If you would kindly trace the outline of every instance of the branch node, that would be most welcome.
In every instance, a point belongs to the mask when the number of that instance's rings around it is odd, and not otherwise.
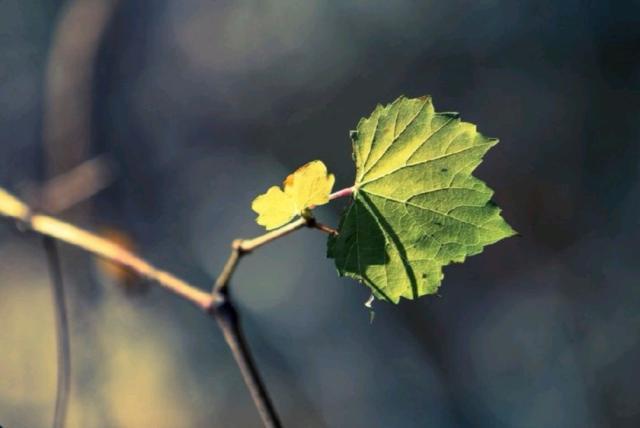
[[[15,226],[18,231],[23,233],[28,232],[32,230],[31,226],[31,222],[30,219],[16,219],[15,222]]]
[[[313,216],[309,215],[311,216],[305,216],[304,218],[306,221],[305,225],[309,228],[315,228],[317,224],[317,220]]]
[[[220,299],[216,299],[212,306],[212,314],[220,323],[224,324],[226,328],[230,328],[233,326],[237,326],[239,319],[238,314],[233,304],[225,297]]]
[[[23,233],[33,231],[32,223],[32,219],[34,215],[34,211],[29,208],[23,213],[22,217],[15,219],[15,225],[18,231]]]
[[[251,253],[252,250],[245,247],[245,240],[243,239],[236,239],[232,241],[231,247],[233,251],[237,252],[239,256]]]
[[[254,362],[240,326],[239,315],[229,297],[227,285],[242,255],[291,233],[307,225],[308,219],[298,219],[273,231],[249,240],[234,240],[231,245],[231,253],[211,292],[207,293],[181,279],[157,268],[125,248],[105,238],[50,216],[39,214],[0,186],[0,217],[5,217],[16,221],[21,229],[30,230],[38,234],[64,242],[132,270],[144,278],[152,280],[164,288],[193,303],[216,320],[222,328],[225,339],[233,354],[265,426],[277,428],[281,426],[279,419]]]

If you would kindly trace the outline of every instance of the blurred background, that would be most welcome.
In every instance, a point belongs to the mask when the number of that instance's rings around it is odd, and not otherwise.
[[[0,185],[64,218],[129,244],[154,263],[207,290],[226,258],[231,239],[261,234],[249,205],[254,197],[309,160],[322,159],[337,176],[336,189],[351,185],[354,175],[348,131],[379,102],[388,103],[400,95],[432,95],[439,111],[458,111],[486,135],[501,139],[475,174],[490,184],[507,220],[523,235],[490,247],[462,265],[449,265],[440,294],[394,305],[376,302],[373,324],[363,303],[370,293],[353,280],[338,278],[331,260],[325,259],[325,235],[304,230],[244,259],[232,285],[248,335],[285,427],[640,427],[640,290],[638,286],[640,106],[640,5],[636,2],[577,1],[344,1],[70,0],[0,0]],[[68,427],[258,427],[260,421],[216,324],[189,305],[66,246],[61,248],[71,323],[72,387]],[[0,227],[0,424],[6,428],[50,426],[54,405],[56,370],[54,317],[46,261],[40,240],[5,222]],[[79,203],[53,209],[60,196],[47,200],[43,185],[97,156],[103,171],[79,182],[101,192]],[[317,212],[320,220],[335,226],[345,201],[337,201]]]

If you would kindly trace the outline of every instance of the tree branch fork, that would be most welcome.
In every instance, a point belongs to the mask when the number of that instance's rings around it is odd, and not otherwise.
[[[225,289],[241,257],[250,253],[261,247],[302,228],[313,228],[330,234],[337,233],[334,229],[316,221],[314,217],[308,218],[302,217],[277,229],[251,239],[236,239],[231,244],[231,253],[210,294],[184,280],[158,268],[132,252],[119,245],[92,232],[62,221],[54,217],[35,212],[25,203],[0,186],[0,216],[15,220],[22,230],[34,232],[74,246],[129,269],[145,279],[155,282],[161,287],[190,302],[206,312],[211,312],[217,302],[225,299]]]
[[[337,230],[316,221],[314,217],[304,216],[265,234],[249,239],[237,239],[231,242],[231,252],[211,291],[207,292],[170,273],[156,267],[139,256],[119,245],[94,233],[53,217],[36,212],[24,202],[0,186],[0,216],[16,221],[21,230],[28,231],[69,244],[97,256],[129,269],[141,277],[155,283],[166,290],[193,304],[217,321],[239,368],[263,422],[266,427],[280,427],[280,422],[250,352],[240,325],[238,314],[229,295],[228,284],[242,257],[263,246],[303,228],[312,228],[328,234],[337,234]],[[346,188],[331,194],[330,200],[352,195],[354,188]]]

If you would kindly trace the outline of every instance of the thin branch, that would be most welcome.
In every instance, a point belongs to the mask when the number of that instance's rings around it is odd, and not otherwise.
[[[251,239],[237,239],[232,242],[230,255],[221,273],[217,278],[212,290],[212,294],[224,293],[227,285],[231,278],[242,256],[251,252],[258,248],[304,227],[312,227],[316,220],[310,218],[301,217],[292,222],[272,231]]]
[[[231,252],[224,266],[222,271],[217,278],[214,284],[212,291],[213,296],[214,295],[222,294],[227,295],[227,290],[226,288],[241,258],[240,241],[236,239],[231,246]]]
[[[38,192],[38,206],[51,212],[61,212],[88,198],[94,193],[107,185],[111,178],[105,172],[104,163],[84,162],[91,146],[92,132],[93,93],[96,58],[109,22],[116,9],[119,0],[66,0],[51,36],[52,41],[44,75],[42,129],[45,175],[54,179]],[[56,416],[53,427],[62,427],[64,423],[64,406],[67,399],[61,400],[60,380],[69,374],[59,372],[65,367],[58,367],[58,395],[56,399]],[[48,254],[58,259],[57,249],[52,239],[45,237],[45,247],[49,247]],[[88,205],[75,210],[75,221],[88,215]],[[65,332],[59,327],[57,332],[59,348]],[[60,301],[56,305],[64,311],[64,302]]]
[[[294,221],[279,228],[255,238],[244,240],[235,241],[239,249],[243,253],[249,253],[260,247],[289,234],[308,225],[308,219],[302,217]]]
[[[274,406],[261,378],[260,374],[244,336],[239,317],[229,293],[228,284],[241,258],[260,247],[274,241],[315,222],[312,218],[301,217],[293,222],[253,239],[243,240],[239,239],[232,242],[230,255],[221,273],[216,280],[212,292],[212,297],[216,299],[214,315],[224,335],[226,341],[233,354],[235,360],[241,371],[242,376],[256,406],[265,427],[278,428],[281,424]]]
[[[338,235],[338,231],[334,228],[325,224],[315,221],[311,227],[312,227],[323,232],[328,234],[334,236]]]
[[[0,216],[11,218],[20,222],[22,226],[42,235],[50,237],[77,247],[130,269],[143,278],[156,282],[160,286],[189,301],[205,311],[209,311],[213,303],[211,294],[207,293],[183,280],[157,268],[128,250],[116,244],[93,233],[45,215],[34,214],[28,206],[0,187]]]
[[[240,320],[229,294],[227,286],[242,256],[249,253],[262,246],[304,227],[317,227],[316,219],[303,217],[278,229],[248,240],[235,240],[232,244],[232,252],[221,273],[218,277],[211,293],[207,293],[185,281],[155,267],[145,260],[119,245],[96,234],[49,216],[34,213],[25,203],[0,187],[0,216],[16,220],[23,228],[66,243],[130,269],[143,278],[153,281],[162,287],[192,303],[216,319],[232,352],[265,426],[271,428],[277,428],[281,426],[278,416],[262,381],[241,328]]]
[[[232,241],[232,248],[231,253],[224,267],[222,272],[217,278],[212,291],[214,295],[223,291],[227,285],[240,259],[244,254],[249,253],[262,246],[304,227],[314,228],[326,233],[333,235],[337,235],[337,230],[328,226],[318,222],[312,217],[302,217],[292,222],[272,231],[252,239],[240,239]],[[329,200],[332,200],[352,195],[354,191],[354,187],[349,187],[333,193],[329,196]]]
[[[54,415],[53,428],[63,428],[65,424],[70,389],[71,367],[70,341],[69,328],[66,308],[63,277],[56,242],[51,237],[43,237],[43,245],[47,254],[48,265],[50,272],[56,325],[57,349],[57,388]]]
[[[240,369],[246,385],[250,392],[265,427],[276,428],[281,426],[277,413],[261,378],[242,330],[239,317],[229,293],[228,284],[241,258],[258,248],[304,227],[314,228],[333,235],[337,234],[336,230],[318,222],[312,217],[303,216],[298,219],[277,229],[255,238],[246,240],[238,239],[232,242],[230,255],[222,271],[215,281],[212,291],[212,298],[216,300],[214,315],[224,335],[226,341],[233,354],[235,360]],[[353,188],[347,188],[330,195],[330,200],[353,195]]]
[[[281,424],[275,408],[262,379],[242,330],[239,316],[233,302],[228,298],[224,301],[215,305],[214,316],[223,333],[227,344],[232,352],[234,359],[240,370],[244,381],[251,395],[264,426],[268,428],[280,428]]]
[[[109,159],[106,155],[101,155],[84,162],[65,173],[58,175],[46,182],[36,191],[32,191],[33,196],[27,200],[47,213],[56,214],[64,211],[89,199],[112,183],[114,179],[113,168]]]
[[[70,0],[65,2],[61,15],[53,32],[51,45],[45,71],[42,132],[45,154],[45,162],[48,177],[54,177],[66,172],[85,160],[91,144],[92,123],[91,119],[92,93],[95,65],[101,42],[120,0]]]

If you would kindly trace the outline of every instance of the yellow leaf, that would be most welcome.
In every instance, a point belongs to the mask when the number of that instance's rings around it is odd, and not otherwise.
[[[285,179],[283,183],[283,190],[276,186],[269,188],[267,192],[255,198],[252,204],[252,209],[258,213],[257,223],[269,230],[284,225],[298,215],[302,215],[305,210],[318,205],[326,204],[329,200],[329,196],[335,180],[334,176],[328,173],[326,166],[320,161],[312,161],[299,168]]]
[[[265,193],[255,198],[252,204],[252,209],[260,215],[256,218],[257,223],[265,227],[269,230],[287,223],[294,218],[297,213],[296,207],[292,198],[284,193],[279,187],[273,186]]]
[[[328,174],[327,168],[322,161],[312,161],[302,166],[284,180],[284,192],[292,197],[300,213],[305,209],[314,206],[326,204],[329,200],[329,196],[335,180],[334,174]]]

